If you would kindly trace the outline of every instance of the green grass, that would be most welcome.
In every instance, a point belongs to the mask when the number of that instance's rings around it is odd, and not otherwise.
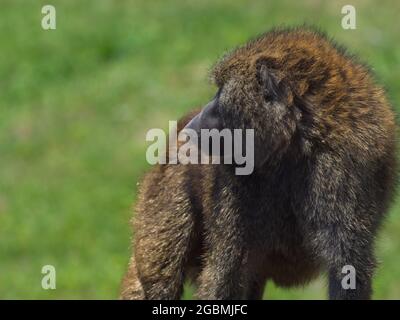
[[[341,28],[341,7],[348,1],[227,1],[154,1],[56,0],[50,1],[2,0],[0,16],[0,298],[45,299],[77,298],[88,299],[112,299],[117,297],[120,281],[128,262],[131,231],[128,224],[136,190],[136,182],[148,167],[145,160],[145,133],[150,127],[168,128],[168,120],[176,119],[190,109],[205,103],[215,90],[207,81],[208,72],[213,63],[227,50],[274,26],[308,23],[318,25],[373,66],[379,80],[386,86],[393,104],[400,107],[400,61],[398,16],[400,5],[398,1],[350,1],[357,8],[357,30],[347,31]],[[374,283],[376,299],[400,299],[400,202],[397,201],[381,233],[377,250],[381,263]],[[266,297],[273,299],[291,299],[326,298],[326,286],[323,280],[319,280],[302,289],[282,290],[268,284]],[[41,30],[41,6],[51,2],[57,8],[57,28],[54,32]],[[50,263],[57,268],[57,289],[45,291],[41,287],[41,267]],[[190,287],[184,297],[190,298]]]

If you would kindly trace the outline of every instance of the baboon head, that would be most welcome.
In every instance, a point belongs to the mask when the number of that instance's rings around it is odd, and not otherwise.
[[[254,144],[255,166],[260,167],[268,161],[277,161],[287,152],[291,152],[291,158],[304,155],[309,155],[317,148],[333,148],[341,145],[350,132],[357,136],[357,127],[367,115],[362,108],[352,108],[351,106],[368,94],[362,84],[367,83],[373,85],[373,81],[367,70],[350,56],[340,47],[320,33],[306,28],[298,29],[278,29],[267,33],[228,54],[217,63],[212,72],[212,79],[218,89],[214,98],[189,125],[197,130],[203,128],[254,129]]]
[[[254,154],[256,167],[260,167],[269,159],[277,160],[278,156],[288,148],[296,131],[297,123],[301,116],[300,110],[293,105],[293,95],[289,85],[285,80],[285,76],[277,64],[273,65],[267,51],[259,53],[254,52],[254,44],[250,43],[245,47],[237,49],[222,59],[213,69],[212,78],[218,89],[215,96],[187,126],[198,131],[202,129],[254,129]]]

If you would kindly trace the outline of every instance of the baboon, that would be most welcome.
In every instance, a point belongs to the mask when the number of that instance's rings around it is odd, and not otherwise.
[[[235,175],[232,165],[157,165],[146,175],[141,185],[135,213],[133,252],[128,271],[123,281],[121,297],[125,299],[179,299],[182,294],[184,279],[192,279],[197,288],[196,297],[200,299],[261,299],[267,281],[272,281],[279,286],[288,287],[306,284],[322,272],[327,274],[330,299],[371,299],[371,282],[375,267],[374,239],[393,197],[396,178],[396,130],[395,116],[382,88],[376,84],[368,68],[323,34],[307,27],[274,29],[225,55],[213,68],[212,78],[219,92],[200,114],[193,113],[179,121],[179,131],[190,122],[191,128],[253,128],[255,133],[255,169],[251,175]],[[342,267],[352,265],[356,272],[356,289],[345,289],[341,283],[344,276]]]

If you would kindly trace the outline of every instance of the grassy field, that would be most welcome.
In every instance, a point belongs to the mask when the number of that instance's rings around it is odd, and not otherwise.
[[[0,23],[0,298],[13,299],[112,299],[117,298],[120,281],[128,262],[131,231],[128,223],[135,198],[136,182],[148,168],[145,159],[145,132],[154,127],[168,128],[168,120],[176,119],[193,107],[204,104],[215,90],[206,80],[210,67],[225,51],[274,26],[281,25],[316,24],[372,65],[378,80],[384,84],[394,105],[400,108],[400,32],[399,23],[400,4],[397,0],[365,1],[350,1],[357,10],[357,30],[341,29],[341,7],[349,1],[227,1],[155,1],[1,0]],[[374,282],[375,299],[400,299],[400,197],[394,206],[378,241],[377,252],[381,264]],[[322,299],[326,297],[326,282],[321,278],[303,289],[283,290],[268,284],[265,297],[272,299]],[[41,28],[41,6],[52,3],[57,9],[57,30],[45,31]],[[41,289],[41,267],[48,263],[57,268],[57,290]],[[184,297],[191,298],[189,287]]]

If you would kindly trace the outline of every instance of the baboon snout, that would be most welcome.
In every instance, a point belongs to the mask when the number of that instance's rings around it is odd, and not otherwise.
[[[203,108],[201,112],[197,115],[186,125],[184,129],[192,129],[199,133],[200,135],[201,129],[210,129],[208,130],[214,129],[221,130],[223,129],[222,124],[218,110],[218,101],[215,99],[213,99]]]

